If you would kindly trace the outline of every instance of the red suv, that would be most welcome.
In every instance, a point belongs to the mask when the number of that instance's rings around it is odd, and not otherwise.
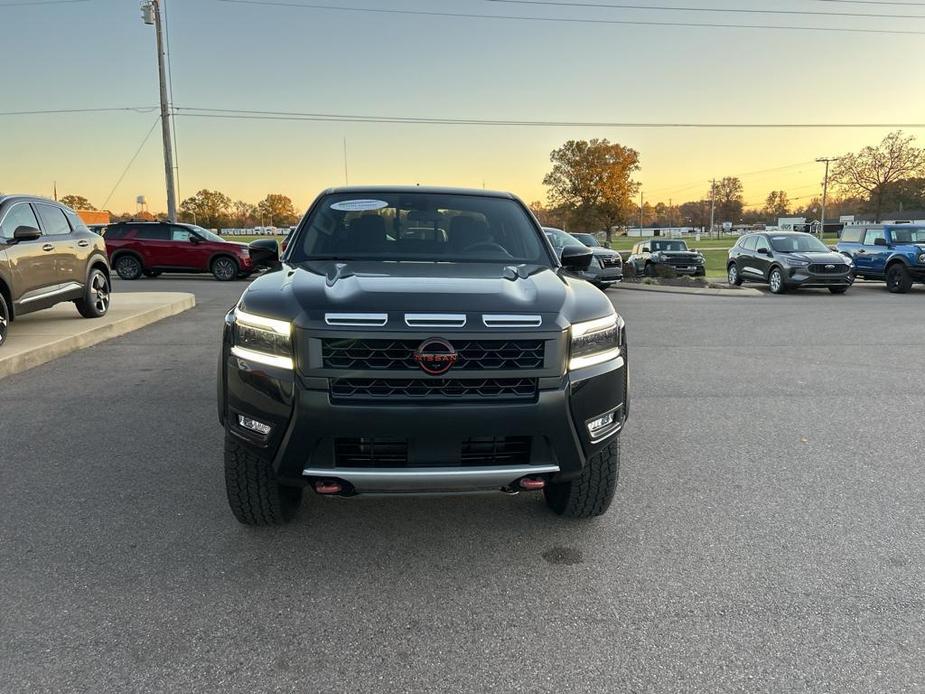
[[[142,276],[155,277],[164,272],[211,272],[217,280],[225,281],[248,277],[256,269],[246,244],[228,241],[213,233],[196,225],[163,222],[129,222],[111,224],[105,229],[104,237],[111,265],[123,280],[134,280]]]

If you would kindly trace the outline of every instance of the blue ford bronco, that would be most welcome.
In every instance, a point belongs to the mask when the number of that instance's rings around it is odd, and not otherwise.
[[[854,262],[856,278],[886,281],[887,289],[893,293],[906,293],[912,286],[913,282],[925,282],[925,227],[910,224],[862,226],[845,228],[836,247],[838,251],[852,258]]]

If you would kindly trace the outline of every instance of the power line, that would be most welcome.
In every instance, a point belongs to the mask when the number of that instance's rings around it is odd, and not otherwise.
[[[806,166],[815,162],[812,160],[801,162],[783,166],[741,173],[735,173],[730,175],[741,178],[766,173],[771,173],[796,168],[800,166]],[[678,187],[663,187],[649,190],[650,193],[656,192],[663,195],[670,193],[682,192],[701,185],[703,180],[699,180],[688,184],[682,184]]]
[[[671,27],[722,29],[748,29],[871,34],[906,35],[925,35],[925,31],[909,30],[837,27],[822,27],[775,25],[661,21],[547,17],[446,12],[341,6],[287,2],[283,0],[215,0],[219,2],[268,7],[286,7],[303,9],[358,13],[371,13],[391,15],[405,15],[450,18],[488,19],[494,20],[607,25]]]
[[[91,0],[19,0],[12,2],[6,2],[0,3],[0,8],[11,7],[40,6],[45,5],[70,4],[88,2]]]
[[[822,2],[849,4],[891,6],[925,6],[925,2],[892,1],[864,0],[815,0],[813,1]]]
[[[875,18],[925,19],[925,15],[892,14],[867,12],[830,12],[807,10],[792,10],[737,8],[728,9],[720,8],[643,5],[615,3],[579,2],[565,2],[557,0],[488,0],[489,2],[519,5],[609,9],[623,9],[653,11],[718,13],[729,13],[771,15]]]
[[[160,115],[158,115],[147,133],[144,137],[139,146],[123,170],[101,207],[105,209],[109,201],[124,178],[130,168],[139,155],[148,140],[160,121]]]
[[[925,128],[925,123],[783,123],[763,122],[752,123],[736,122],[666,122],[622,121],[609,122],[593,121],[558,121],[500,120],[469,118],[451,118],[416,116],[392,116],[349,114],[310,113],[189,107],[176,107],[177,114],[188,117],[294,121],[375,123],[408,124],[543,127],[624,128],[680,128],[703,129],[811,129],[830,128],[834,129],[867,128],[891,129],[904,128]]]
[[[58,114],[93,113],[106,112],[124,112],[147,113],[158,109],[155,107],[104,107],[102,108],[81,108],[59,109],[16,111],[0,112],[0,117],[7,116],[41,115]]]

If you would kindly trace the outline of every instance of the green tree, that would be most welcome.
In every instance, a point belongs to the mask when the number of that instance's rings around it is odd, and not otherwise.
[[[231,202],[229,197],[218,191],[211,191],[207,189],[202,189],[193,196],[182,201],[179,209],[186,219],[206,228],[220,228],[228,225]]]
[[[880,222],[890,185],[902,180],[925,175],[925,150],[913,146],[914,136],[905,134],[901,131],[895,131],[888,134],[878,146],[866,146],[859,153],[841,155],[832,172],[832,178],[842,193],[852,196],[867,197],[871,208],[875,215],[875,221]]]
[[[69,194],[60,198],[59,202],[75,210],[90,210],[92,211],[97,209],[90,203],[88,199],[80,195]]]
[[[256,207],[250,203],[239,200],[232,203],[232,219],[234,226],[241,228],[253,226],[256,222]]]
[[[543,184],[549,187],[548,200],[551,206],[562,210],[567,216],[571,228],[577,231],[593,231],[602,227],[606,230],[607,240],[611,240],[612,227],[625,224],[631,220],[635,208],[633,200],[640,185],[631,178],[639,168],[639,155],[636,150],[602,139],[570,140],[549,154],[553,169],[543,178]]]
[[[257,204],[256,209],[257,216],[263,219],[267,226],[289,226],[297,222],[298,216],[292,201],[289,197],[281,194],[268,194],[266,198]]]
[[[772,219],[779,217],[787,216],[790,211],[790,203],[789,198],[786,192],[782,190],[775,190],[770,192],[766,199],[763,211],[766,216]]]
[[[715,212],[714,219],[715,223],[729,222],[736,224],[741,218],[744,206],[743,187],[741,180],[736,177],[725,177],[716,183],[714,191],[715,198]]]

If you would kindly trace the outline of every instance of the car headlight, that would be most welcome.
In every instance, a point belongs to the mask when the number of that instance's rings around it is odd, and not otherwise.
[[[918,262],[921,263],[925,263],[925,253],[918,255]]]
[[[810,261],[802,259],[792,257],[784,255],[781,259],[788,265],[795,267],[805,267],[809,265]]]
[[[570,329],[570,350],[569,371],[602,363],[614,359],[620,355],[624,320],[615,313],[604,318],[573,324]]]
[[[232,354],[242,359],[289,370],[294,369],[294,363],[292,358],[291,323],[248,313],[237,308],[234,314]]]

